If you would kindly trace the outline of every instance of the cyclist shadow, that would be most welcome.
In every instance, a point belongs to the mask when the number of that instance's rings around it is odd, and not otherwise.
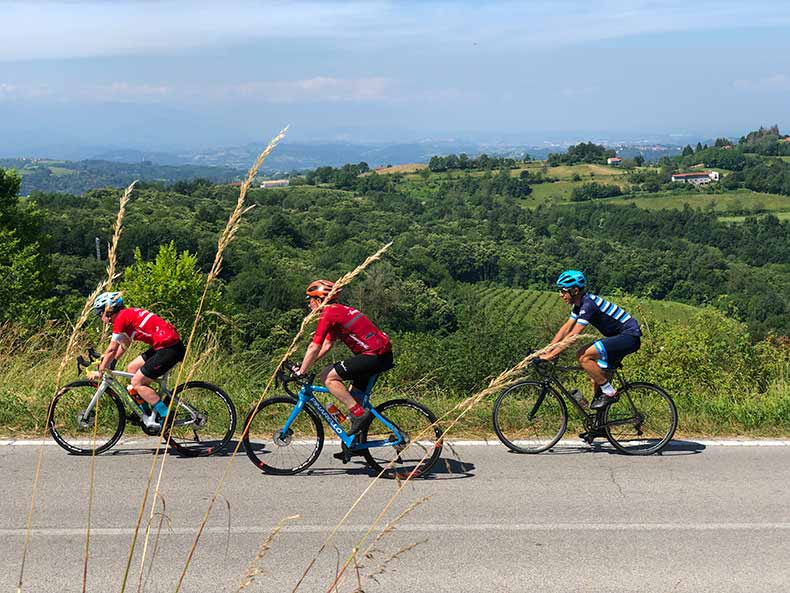
[[[157,444],[152,436],[149,444],[134,446],[122,446],[102,454],[102,457],[121,456],[148,455],[153,455],[157,450]],[[239,441],[231,441],[223,450],[213,453],[210,457],[228,457],[232,456]],[[200,459],[202,456],[191,456],[180,453],[172,447],[169,448],[168,456],[173,458],[186,460],[193,459]],[[239,449],[236,453],[237,456],[242,456],[246,454],[240,445]],[[164,449],[164,443],[159,449],[160,455]],[[206,446],[211,446],[210,441]]]
[[[592,445],[587,445],[586,443],[572,444],[563,444],[555,447],[543,453],[545,455],[595,454],[626,455],[615,449],[607,441],[594,441]],[[668,456],[691,455],[700,454],[706,449],[706,445],[695,441],[679,440],[671,440],[663,450],[652,456]]]
[[[454,459],[440,458],[428,474],[420,477],[418,481],[431,480],[448,480],[474,477],[474,464]],[[314,466],[303,472],[303,475],[318,475],[322,476],[345,475],[361,475],[375,477],[378,473],[371,469],[364,460],[354,458],[349,463],[338,466],[334,465],[319,467]]]

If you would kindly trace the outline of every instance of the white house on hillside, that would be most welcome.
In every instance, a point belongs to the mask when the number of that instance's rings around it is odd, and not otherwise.
[[[614,156],[616,157],[611,157],[607,158],[607,164],[613,166],[620,166],[622,163],[622,159],[619,157]]]
[[[672,175],[672,182],[678,182],[689,183],[697,185],[709,183],[713,181],[718,182],[720,178],[719,172],[715,171],[699,171],[701,172],[683,173],[677,173]]]
[[[289,179],[282,179],[278,180],[266,180],[261,183],[260,187],[265,189],[272,188],[281,187],[285,187],[289,185]]]

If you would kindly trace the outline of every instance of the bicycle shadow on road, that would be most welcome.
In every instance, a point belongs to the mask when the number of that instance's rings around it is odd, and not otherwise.
[[[147,444],[139,446],[123,446],[109,451],[102,454],[101,457],[123,456],[134,455],[153,455],[157,449],[156,443],[152,440],[151,444]],[[239,441],[231,441],[224,449],[211,455],[211,457],[228,457],[232,456]],[[187,460],[205,458],[205,456],[191,456],[182,454],[171,447],[167,456],[177,459]],[[240,446],[236,456],[245,456],[243,448]],[[160,455],[164,449],[164,444],[160,450]]]
[[[594,441],[591,446],[581,442],[577,445],[564,443],[545,452],[540,455],[567,455],[590,454],[606,454],[628,456],[615,449],[607,442]],[[700,454],[706,449],[706,445],[695,441],[681,440],[672,440],[662,451],[652,456],[675,456]],[[508,453],[519,455],[521,454],[509,450]]]

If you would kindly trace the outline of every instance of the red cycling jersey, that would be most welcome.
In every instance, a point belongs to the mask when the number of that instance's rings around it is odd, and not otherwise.
[[[115,317],[113,321],[113,340],[118,341],[119,336],[123,335],[132,340],[138,340],[150,345],[153,349],[157,350],[171,346],[180,341],[180,337],[174,327],[156,315],[144,309],[136,308],[123,308]]]
[[[363,313],[351,307],[337,303],[327,306],[321,313],[316,331],[312,343],[322,344],[328,335],[330,340],[334,341],[339,338],[354,354],[377,355],[391,352],[391,344],[387,334],[378,329]]]

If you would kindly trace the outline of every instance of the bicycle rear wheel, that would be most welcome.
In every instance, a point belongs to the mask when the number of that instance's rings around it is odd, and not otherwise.
[[[515,452],[533,454],[548,450],[560,440],[567,427],[567,408],[562,398],[554,389],[536,381],[525,381],[511,386],[498,397],[493,408],[493,428],[499,439],[510,449]]]
[[[54,398],[50,406],[47,425],[51,436],[63,448],[74,455],[100,454],[115,445],[124,431],[126,417],[124,407],[118,395],[109,387],[99,398],[90,413],[84,413],[99,388],[97,383],[85,380],[80,380],[69,384],[60,389]],[[94,442],[94,429],[97,437]]]
[[[170,443],[178,453],[192,457],[213,455],[223,450],[231,440],[236,427],[236,411],[232,401],[220,388],[205,382],[188,382],[175,388],[174,393],[175,404],[168,415],[166,423],[170,433]]]
[[[646,383],[631,383],[619,391],[619,400],[610,405],[604,410],[603,419],[607,438],[614,447],[624,453],[632,455],[649,455],[661,451],[670,441],[676,429],[678,420],[676,408],[670,396],[658,386]]]
[[[324,440],[323,427],[316,413],[306,405],[292,423],[288,431],[284,435],[282,430],[298,401],[287,397],[275,397],[263,401],[249,412],[244,426],[249,428],[243,436],[243,445],[248,457],[255,465],[266,473],[280,475],[292,475],[303,471],[313,464],[320,454]]]
[[[402,399],[388,401],[376,406],[376,410],[391,423],[395,425],[400,433],[406,437],[406,442],[399,445],[384,445],[373,448],[361,449],[368,464],[377,472],[382,473],[383,477],[401,479],[424,476],[430,471],[440,458],[442,445],[440,441],[443,432],[436,424],[436,417],[428,408],[414,401]],[[359,443],[363,443],[380,440],[396,440],[395,434],[379,420],[375,416],[371,416],[371,421],[361,430]]]

